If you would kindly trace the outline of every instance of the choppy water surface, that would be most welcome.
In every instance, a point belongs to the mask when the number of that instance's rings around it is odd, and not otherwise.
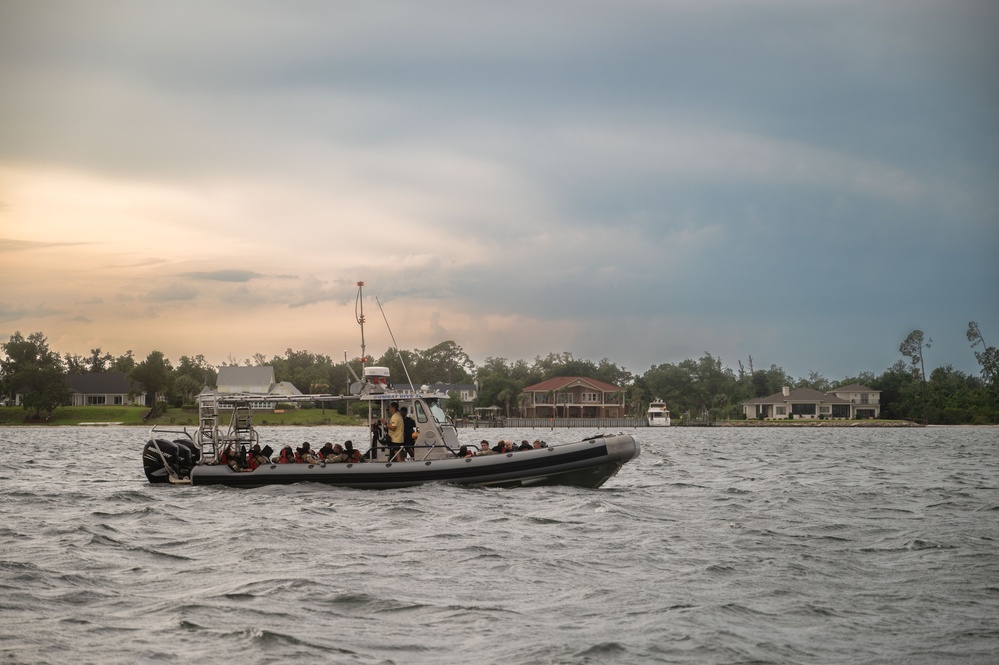
[[[999,647],[999,430],[972,428],[903,430],[641,429],[642,456],[598,491],[568,488],[478,489],[439,485],[392,491],[348,490],[308,484],[250,490],[149,485],[141,472],[140,452],[147,433],[133,428],[0,428],[0,661],[15,663],[245,662],[442,663],[702,663],[996,662]],[[268,428],[265,441],[278,444],[364,438],[358,428]],[[570,441],[593,431],[464,430],[462,442],[504,438]]]

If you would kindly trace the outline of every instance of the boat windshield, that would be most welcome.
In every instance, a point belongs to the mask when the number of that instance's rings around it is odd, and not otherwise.
[[[431,413],[436,421],[440,424],[447,424],[450,422],[448,417],[436,399],[428,400],[428,405]]]

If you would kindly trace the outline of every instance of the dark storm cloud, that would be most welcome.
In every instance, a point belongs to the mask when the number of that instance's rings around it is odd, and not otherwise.
[[[7,3],[0,26],[0,71],[15,93],[0,97],[2,163],[49,164],[205,188],[224,180],[250,202],[226,228],[261,256],[233,258],[223,269],[182,273],[188,280],[243,283],[268,277],[272,251],[287,244],[303,255],[328,250],[331,276],[304,279],[289,302],[296,307],[344,299],[338,254],[404,237],[378,276],[386,299],[438,298],[466,311],[537,318],[592,332],[594,355],[627,329],[631,368],[674,359],[703,343],[722,356],[766,355],[798,374],[825,366],[879,370],[893,361],[907,325],[923,327],[956,359],[967,356],[962,328],[970,318],[996,329],[999,236],[999,180],[994,2],[774,2],[466,3],[98,3]],[[672,317],[697,324],[689,339],[647,340],[650,322]],[[255,206],[260,182],[299,189],[278,195],[265,216]],[[382,225],[338,243],[338,235],[354,233],[358,209],[375,210]],[[173,287],[156,293],[160,299],[196,298],[195,290]],[[275,274],[303,274],[289,261],[274,267]],[[20,249],[12,239],[0,251]]]

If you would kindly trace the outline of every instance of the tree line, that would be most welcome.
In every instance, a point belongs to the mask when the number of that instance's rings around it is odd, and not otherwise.
[[[999,351],[987,345],[977,323],[971,321],[966,336],[981,370],[980,376],[969,375],[948,365],[926,373],[924,352],[933,342],[920,330],[913,330],[898,347],[902,358],[879,375],[869,371],[833,382],[814,371],[807,377],[794,379],[775,363],[764,369],[755,368],[752,356],[732,369],[707,351],[699,358],[655,365],[639,376],[604,358],[598,362],[575,358],[571,352],[550,353],[531,362],[489,356],[480,367],[451,339],[424,350],[387,350],[381,357],[364,359],[366,365],[389,367],[394,385],[475,384],[477,391],[476,407],[498,406],[508,417],[522,413],[527,397],[522,388],[559,376],[587,376],[625,389],[626,411],[640,417],[653,399],[664,399],[679,422],[685,419],[742,419],[741,402],[781,392],[783,386],[812,388],[824,392],[856,382],[880,391],[882,418],[915,420],[935,424],[999,424]],[[138,362],[131,350],[117,357],[97,347],[87,356],[58,353],[49,349],[47,338],[39,331],[26,337],[17,331],[2,347],[4,358],[0,360],[0,394],[10,400],[19,392],[23,407],[39,419],[71,401],[67,376],[92,372],[122,372],[143,386],[153,411],[193,403],[204,386],[215,387],[218,370],[201,355],[181,356],[175,367],[159,350]],[[225,365],[272,365],[277,381],[288,381],[304,393],[347,394],[362,359],[339,362],[326,355],[288,349],[283,356],[265,357],[262,353],[240,362],[230,358]],[[462,402],[453,395],[446,405],[454,416],[464,415]]]

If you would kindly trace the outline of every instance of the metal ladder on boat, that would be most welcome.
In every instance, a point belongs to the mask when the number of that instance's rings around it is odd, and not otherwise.
[[[199,428],[197,434],[197,442],[200,447],[202,460],[216,461],[218,452],[217,443],[219,438],[217,406],[214,402],[210,403],[204,402],[199,405]]]
[[[258,442],[258,436],[252,424],[252,410],[248,402],[238,402],[234,406],[228,434],[225,438],[225,443],[237,446],[246,445],[251,448]]]

